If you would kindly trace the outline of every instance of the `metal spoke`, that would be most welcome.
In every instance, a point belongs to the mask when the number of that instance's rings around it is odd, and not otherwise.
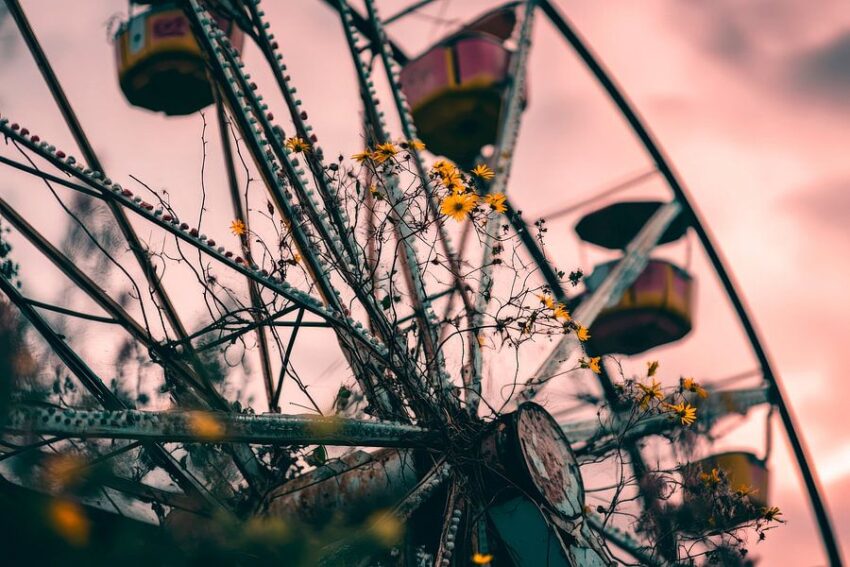
[[[434,2],[436,0],[420,0],[401,10],[395,14],[387,18],[383,21],[383,25],[386,26],[407,16]]]
[[[442,520],[439,543],[434,563],[435,566],[440,567],[444,565],[451,564],[453,552],[456,545],[457,535],[458,529],[462,519],[466,503],[460,493],[462,487],[459,478],[455,477],[452,481],[451,485],[448,490],[448,496]]]
[[[54,436],[23,446],[18,446],[14,448],[14,450],[0,453],[0,463],[7,460],[15,458],[22,454],[39,449],[42,447],[65,440],[68,437],[62,436]]]
[[[213,38],[222,38],[224,34],[215,25],[207,12],[194,0],[189,0],[184,11],[190,22],[196,39],[204,51],[229,108],[262,176],[271,198],[281,215],[290,220],[291,235],[328,309],[341,315],[345,310],[330,280],[331,269],[322,261],[316,252],[322,248],[318,240],[307,229],[307,225],[300,222],[301,215],[296,213],[293,203],[282,186],[282,181],[267,153],[266,147],[270,146],[279,162],[285,176],[300,195],[304,206],[309,199],[305,187],[304,171],[297,168],[289,152],[281,147],[282,142],[274,133],[267,115],[258,111],[259,100],[238,65],[238,57],[228,43],[216,44]],[[338,340],[351,365],[357,370],[355,374],[365,393],[381,416],[399,415],[402,410],[401,401],[389,399],[389,391],[378,391],[374,377],[380,373],[369,368],[368,356],[359,356],[360,347],[352,342],[348,334],[337,333]],[[324,245],[334,252],[331,240],[325,238]],[[250,116],[260,123],[262,130],[251,123]],[[322,223],[314,223],[314,227],[322,231]]]
[[[433,468],[420,482],[393,510],[393,514],[400,519],[407,520],[421,505],[425,503],[438,488],[450,477],[452,470],[452,466],[446,462],[442,462]]]
[[[8,118],[0,118],[0,133],[43,158],[62,171],[82,181],[99,192],[98,198],[115,201],[122,206],[170,233],[182,241],[198,249],[235,272],[249,277],[261,286],[269,289],[309,312],[329,321],[336,328],[345,329],[348,336],[355,340],[379,359],[389,361],[386,349],[364,330],[343,319],[341,314],[323,307],[321,301],[312,295],[293,288],[290,284],[268,273],[256,266],[247,265],[245,261],[220,247],[216,247],[212,240],[201,238],[173,215],[133,197],[132,193],[102,176],[99,172],[92,172],[67,159],[58,157],[46,142],[35,143],[10,127]],[[65,182],[69,188],[78,189],[76,185]]]
[[[126,406],[103,382],[67,343],[65,343],[43,318],[26,302],[16,288],[5,277],[0,277],[0,289],[41,335],[64,364],[78,377],[85,387],[102,405],[110,410],[120,410]],[[167,452],[155,445],[148,448],[152,453],[153,457],[186,491],[202,497],[217,507],[218,503],[211,499],[204,489],[182,471]]]
[[[592,196],[588,198],[564,207],[562,207],[544,214],[536,215],[535,218],[540,218],[549,221],[572,213],[582,209],[600,200],[626,190],[634,187],[659,174],[658,170],[655,166],[645,171],[631,175],[626,179],[615,184],[605,189],[601,190],[592,191]]]
[[[306,445],[321,444],[347,446],[398,447],[439,447],[439,436],[430,431],[416,426],[333,417],[268,414],[259,415],[218,412],[188,411],[149,412],[134,410],[101,411],[31,407],[14,407],[10,413],[6,429],[11,431],[58,435],[79,438],[133,439],[163,443],[174,442],[215,442],[287,445]]]
[[[183,493],[170,491],[143,483],[118,476],[99,472],[98,478],[104,487],[114,490],[128,497],[144,502],[157,502],[164,505],[194,512],[209,514],[211,508],[202,504],[198,500]],[[8,463],[0,461],[0,479],[20,487],[36,491],[50,493],[36,480],[40,475],[35,474],[21,475],[17,472],[15,463]],[[99,506],[84,499],[83,504]],[[40,465],[31,465],[39,469]],[[42,457],[48,454],[42,453]]]
[[[73,310],[56,305],[37,301],[31,298],[25,298],[26,302],[34,307],[80,319],[82,319],[109,324],[120,324],[120,322],[112,318],[98,316]]]
[[[6,0],[6,4],[43,76],[77,144],[90,167],[101,172],[105,171],[93,149],[57,78],[20,5],[18,0]],[[112,201],[107,201],[108,207],[129,245],[131,251],[141,267],[145,277],[154,293],[172,328],[179,338],[184,338],[187,332],[170,298],[166,292],[158,276],[147,252],[125,214],[124,210]],[[196,368],[203,368],[198,363]]]
[[[278,382],[273,395],[272,402],[274,407],[278,407],[279,401],[283,386],[285,375],[287,371],[297,335],[302,325],[302,321],[304,314],[304,310],[303,309],[299,311],[284,354]]]
[[[374,27],[370,21],[362,16],[358,11],[346,5],[342,5],[338,0],[323,0],[323,2],[342,15],[344,11],[348,13],[350,17],[350,23],[358,33],[362,34],[369,42],[369,47],[375,50],[383,43],[386,43],[392,51],[392,54],[395,61],[402,65],[408,62],[408,58],[405,54],[396,44],[386,37],[379,37]]]
[[[220,93],[216,92],[216,102],[217,120],[222,148],[229,190],[235,218],[243,221],[247,228],[240,236],[240,243],[244,257],[249,264],[253,264],[253,256],[248,236],[250,229],[239,192],[238,181],[235,168],[231,140],[227,127],[227,118],[223,105],[220,100]],[[260,363],[269,409],[272,410],[271,400],[273,390],[271,365],[269,347],[266,335],[266,329],[259,324],[256,329],[256,336],[259,349]],[[252,309],[251,314],[256,324],[264,316],[268,317],[268,312],[262,302],[258,285],[252,280],[246,277]]]
[[[603,442],[610,437],[614,437],[615,443],[635,440],[649,435],[662,434],[678,427],[678,423],[668,416],[662,415],[648,417],[626,424],[614,414],[608,423],[597,418],[580,421],[563,423],[561,427],[572,444],[594,442],[594,451],[603,451],[608,446]],[[698,414],[698,423],[710,425],[719,419],[733,414],[744,415],[754,406],[772,403],[770,390],[764,386],[759,388],[736,390],[726,390],[711,392],[710,397],[699,405]]]
[[[525,4],[525,11],[519,34],[517,51],[512,55],[510,66],[510,83],[504,94],[499,126],[492,160],[495,177],[485,188],[488,193],[505,195],[513,161],[513,157],[521,120],[523,94],[526,80],[528,55],[530,50],[535,8],[535,0],[528,0]],[[472,329],[482,328],[494,283],[493,278],[493,253],[495,234],[501,222],[496,218],[488,217],[485,227],[485,238],[482,246],[481,273],[479,287],[473,311]],[[469,388],[472,395],[469,400],[471,413],[476,413],[478,408],[483,370],[483,362],[480,349],[475,347]]]
[[[596,290],[585,299],[573,313],[573,318],[589,328],[604,307],[619,299],[625,291],[640,275],[648,262],[649,255],[668,227],[680,212],[681,206],[676,200],[660,207],[625,249],[625,254]],[[518,397],[524,399],[533,399],[541,387],[557,375],[558,369],[581,344],[574,334],[565,334],[528,381]]]
[[[36,177],[41,178],[52,183],[58,184],[90,197],[102,199],[102,195],[99,192],[88,187],[73,183],[63,178],[47,173],[25,164],[20,163],[0,155],[0,163],[7,165],[30,174]]]
[[[595,516],[589,515],[587,520],[592,529],[600,534],[607,540],[628,553],[643,565],[651,567],[662,567],[668,564],[656,557],[652,549],[644,545],[621,530],[613,526],[604,524]]]

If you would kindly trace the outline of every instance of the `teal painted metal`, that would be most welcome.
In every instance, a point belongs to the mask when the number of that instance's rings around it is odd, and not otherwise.
[[[512,499],[489,507],[487,513],[516,567],[537,567],[545,565],[551,567],[605,567],[611,564],[593,538],[582,525],[574,526],[565,525],[550,516],[531,500],[521,495]]]
[[[572,562],[567,552],[566,546],[561,538],[546,520],[542,512],[531,500],[520,496],[503,503],[489,507],[487,513],[516,567],[538,567],[544,565],[552,567],[572,567]]]

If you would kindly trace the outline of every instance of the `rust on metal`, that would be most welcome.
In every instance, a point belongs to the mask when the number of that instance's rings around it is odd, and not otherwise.
[[[551,507],[568,518],[573,518],[582,513],[584,494],[578,464],[565,435],[550,414],[537,404],[523,404],[516,413],[515,423],[517,440],[529,480],[533,486]]]
[[[414,452],[405,450],[384,449],[373,453],[358,451],[322,466],[292,481],[287,482],[269,492],[262,506],[262,513],[281,518],[297,518],[302,521],[314,524],[321,524],[336,519],[353,521],[362,519],[378,509],[392,506],[416,486],[422,476],[415,463]]]

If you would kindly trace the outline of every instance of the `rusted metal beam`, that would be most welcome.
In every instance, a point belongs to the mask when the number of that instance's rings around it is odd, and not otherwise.
[[[428,430],[414,426],[333,417],[268,414],[260,415],[197,411],[176,411],[150,412],[134,410],[105,411],[97,410],[83,410],[19,406],[11,410],[5,428],[9,431],[59,435],[78,438],[99,438],[132,439],[160,442],[216,442],[294,445],[322,444],[348,446],[395,447],[439,447],[439,436]]]
[[[271,491],[262,506],[262,514],[284,518],[294,518],[315,525],[320,525],[335,517],[341,516],[347,520],[358,521],[367,517],[374,511],[391,507],[417,486],[423,476],[414,453],[406,450],[385,449],[371,454],[359,451],[318,468]]]

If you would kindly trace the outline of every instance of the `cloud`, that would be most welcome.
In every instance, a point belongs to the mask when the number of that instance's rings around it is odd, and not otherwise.
[[[796,56],[790,61],[788,78],[791,85],[804,94],[811,94],[819,97],[827,102],[847,104],[850,93],[850,32],[844,32],[815,47],[805,51]]]
[[[806,230],[823,231],[828,231],[830,236],[841,237],[850,239],[850,176],[819,183],[793,193],[784,200],[781,206],[795,217]],[[848,88],[850,90],[850,80],[847,80]],[[850,50],[850,41],[847,46]]]
[[[4,60],[12,54],[14,46],[14,37],[15,29],[8,12],[5,2],[0,5],[0,60]]]
[[[735,0],[719,0],[714,2],[671,2],[668,8],[668,22],[676,34],[686,33],[688,42],[702,53],[735,70],[751,84],[771,91],[771,97],[776,99],[805,98],[833,107],[848,104],[850,89],[850,32],[846,31],[849,23],[845,7],[831,0],[821,3],[818,10],[811,10],[807,4],[789,0],[740,2]]]

